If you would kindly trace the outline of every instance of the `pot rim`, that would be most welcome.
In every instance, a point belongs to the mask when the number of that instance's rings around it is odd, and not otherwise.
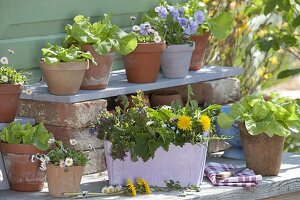
[[[44,69],[42,70],[57,71],[62,71],[66,70],[70,71],[85,70],[89,68],[89,61],[71,62],[61,62],[52,64],[48,64],[41,60],[40,63],[40,68]]]
[[[1,152],[5,153],[20,154],[20,155],[25,154],[33,154],[40,153],[44,153],[46,152],[38,149],[38,148],[31,144],[10,144],[2,142],[0,142],[0,146]]]
[[[168,53],[175,52],[190,52],[194,51],[195,47],[195,42],[191,41],[191,42],[185,44],[173,45],[167,45],[167,46],[164,52]],[[191,45],[192,43],[192,47]]]

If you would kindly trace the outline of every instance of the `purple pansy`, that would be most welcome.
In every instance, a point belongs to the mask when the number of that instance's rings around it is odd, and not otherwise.
[[[177,20],[179,16],[179,12],[178,9],[173,6],[168,6],[168,10],[169,9],[171,14],[173,18]]]
[[[168,14],[167,9],[166,8],[161,6],[162,7],[157,7],[155,8],[155,12],[159,14],[161,18],[162,17],[164,19],[166,19]]]
[[[191,19],[189,22],[189,25],[185,28],[183,28],[184,30],[185,35],[189,36],[194,34],[196,33],[199,26],[197,22],[196,21]]]
[[[199,24],[203,24],[205,20],[205,16],[203,11],[198,11],[194,13],[194,17],[196,22]]]
[[[184,16],[184,9],[185,8],[181,7],[179,9],[179,14],[180,16]]]
[[[188,26],[188,19],[184,18],[180,18],[179,16],[178,21],[181,26],[182,28],[183,26],[183,28]]]
[[[148,35],[148,28],[145,24],[141,23],[143,24],[140,24],[140,33],[143,35]]]

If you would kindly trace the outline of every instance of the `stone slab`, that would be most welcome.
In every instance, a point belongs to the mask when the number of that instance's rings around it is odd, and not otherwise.
[[[14,121],[17,122],[19,122],[23,124],[29,123],[33,125],[35,124],[35,119],[33,118],[17,117],[16,118]],[[9,124],[7,123],[0,123],[0,130],[1,130]]]
[[[157,81],[158,82],[146,84],[138,84],[128,83],[126,79],[126,75],[124,70],[112,71],[110,81],[107,88],[103,90],[81,90],[78,94],[70,96],[60,96],[52,95],[48,93],[46,84],[40,84],[40,83],[31,85],[30,87],[33,91],[32,95],[22,94],[20,99],[30,99],[40,101],[58,102],[65,103],[72,103],[97,99],[105,98],[115,96],[122,94],[129,94],[134,93],[138,90],[149,91],[158,89],[190,84],[194,83],[226,78],[240,75],[244,72],[242,68],[227,67],[211,66],[205,66],[198,71],[191,71],[186,78],[178,79],[168,79],[159,74]]]
[[[105,171],[106,169],[106,163],[105,158],[104,149],[94,149],[94,150],[86,152],[88,154],[89,162],[85,167],[83,173],[86,174],[93,174]]]
[[[91,122],[94,121],[99,112],[107,107],[107,100],[99,99],[90,101],[74,103],[70,104],[62,103],[56,103],[44,101],[24,100],[20,100],[18,108],[18,115],[25,117],[31,117],[36,119],[36,122],[44,122],[45,125],[61,126],[77,128],[81,128],[90,126]]]
[[[1,152],[0,153],[0,190],[6,190],[10,188],[9,185],[6,173],[5,166],[3,160],[3,158]]]
[[[300,191],[300,154],[284,153],[283,156],[281,169],[278,176],[268,177],[263,177],[263,181],[253,188],[229,187],[214,187],[205,177],[204,181],[200,187],[201,191],[197,193],[192,193],[185,197],[178,197],[179,191],[167,192],[154,192],[150,195],[139,195],[133,199],[140,200],[148,199],[151,200],[234,200],[263,199],[283,195],[288,196]],[[25,200],[50,199],[56,199],[48,196],[48,189],[46,184],[44,189],[42,192],[28,193],[15,192],[8,190],[4,191],[0,191],[0,200],[12,200],[16,199]],[[85,191],[99,192],[103,186],[108,184],[107,179],[107,173],[102,173],[100,174],[95,174],[84,176],[81,183],[81,190]],[[213,156],[209,156],[207,160],[209,162],[229,163],[238,166],[246,166],[244,161],[228,159]],[[113,196],[115,197],[88,198],[91,199],[100,199],[107,200],[111,199],[118,200],[132,200],[132,197],[120,196]],[[292,199],[300,199],[299,197]]]

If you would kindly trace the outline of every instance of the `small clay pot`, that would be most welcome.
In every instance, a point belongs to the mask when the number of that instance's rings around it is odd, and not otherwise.
[[[46,172],[39,170],[40,161],[31,162],[31,156],[38,153],[41,154],[46,152],[38,150],[34,145],[22,144],[14,144],[0,143],[1,150],[3,157],[6,169],[8,179],[11,190],[18,191],[27,192],[42,191],[46,177]]]
[[[14,121],[16,115],[18,103],[20,98],[21,89],[21,85],[5,84],[0,84],[0,123],[9,123],[13,121]]]
[[[165,105],[169,105],[169,107],[172,103],[179,102],[182,106],[183,104],[182,98],[181,96],[178,92],[174,91],[163,91],[161,92],[156,92],[152,94],[151,95],[151,106],[154,107]]]
[[[109,81],[110,73],[112,69],[112,65],[114,60],[115,53],[111,52],[105,55],[101,55],[97,53],[92,45],[83,45],[81,48],[82,51],[88,51],[93,55],[94,59],[97,64],[90,63],[89,67],[90,68],[85,71],[85,74],[80,89],[87,90],[99,90],[104,89],[106,88]]]
[[[171,45],[166,48],[163,53],[161,61],[161,67],[163,76],[167,78],[185,78],[188,74],[192,55],[195,48],[194,42],[190,44],[176,45]]]
[[[200,36],[194,35],[191,36],[191,40],[195,42],[195,49],[192,56],[190,65],[189,70],[192,71],[196,71],[201,69],[205,56],[205,54],[207,47],[209,39],[210,33],[206,33]]]
[[[47,64],[41,60],[40,64],[40,68],[41,67],[43,71],[43,75],[47,83],[49,92],[52,94],[57,95],[73,95],[78,93],[86,70],[87,69],[89,68],[89,62],[87,61],[81,62],[63,63],[63,62],[52,64]]]
[[[83,173],[83,169],[85,169],[81,166],[75,166],[69,167],[66,169],[55,165],[49,164],[47,166],[47,177],[49,192],[50,195],[54,197],[64,197],[63,193],[76,193],[80,191],[80,184]]]
[[[256,174],[260,174],[263,176],[274,176],[278,175],[279,171],[280,171],[281,161],[284,143],[284,137],[282,137],[275,135],[271,137],[264,133],[254,136],[250,135],[245,127],[244,123],[239,123],[241,134],[241,138],[245,156],[246,163],[247,167],[253,170]]]
[[[125,67],[128,82],[133,83],[152,83],[156,81],[160,66],[160,64],[162,53],[166,46],[164,42],[160,42],[162,43],[139,43],[134,51],[127,55],[123,57],[124,69]]]

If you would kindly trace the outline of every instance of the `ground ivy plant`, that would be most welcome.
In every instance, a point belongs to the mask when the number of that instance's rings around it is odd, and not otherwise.
[[[82,15],[75,16],[73,25],[68,24],[65,29],[67,36],[63,42],[63,46],[68,47],[71,45],[76,45],[81,46],[79,45],[89,44],[93,46],[97,53],[104,55],[111,51],[115,51],[122,55],[127,55],[135,49],[137,45],[137,41],[136,36],[132,33],[128,34],[119,27],[117,25],[113,25],[110,20],[110,16],[105,14],[100,22],[90,23],[90,18]]]
[[[266,101],[262,95],[253,95],[244,97],[241,101],[234,104],[233,105],[228,115],[224,113],[220,113],[218,117],[218,124],[223,128],[229,128],[236,120],[240,122],[244,123],[247,130],[250,135],[256,135],[264,133],[271,137],[274,135],[283,136],[283,137],[287,136],[291,133],[298,133],[300,129],[300,106],[296,102],[291,100],[286,102],[276,101],[278,102],[270,101]]]
[[[94,59],[90,52],[83,52],[77,47],[73,45],[68,48],[65,48],[61,46],[57,45],[53,45],[50,43],[49,42],[45,48],[42,48],[42,57],[43,55],[42,61],[43,61],[48,64],[53,64],[61,62],[80,62],[90,60],[94,63],[95,63]]]
[[[156,150],[160,147],[168,151],[170,144],[173,144],[177,146],[182,146],[187,143],[195,144],[202,143],[213,137],[209,137],[213,124],[212,122],[215,115],[215,112],[219,110],[220,105],[211,105],[205,109],[201,109],[196,101],[192,99],[192,91],[190,86],[188,89],[189,96],[187,104],[183,107],[179,104],[173,104],[173,106],[164,106],[153,109],[146,106],[143,100],[143,93],[139,92],[136,96],[132,96],[132,101],[135,107],[127,109],[128,103],[125,96],[123,103],[123,109],[116,107],[115,114],[105,111],[100,113],[91,131],[98,133],[98,138],[110,141],[112,144],[111,152],[113,159],[122,159],[126,156],[127,152],[131,152],[131,159],[136,162],[140,157],[145,161],[155,156]]]
[[[40,123],[35,126],[32,126],[32,125],[28,123],[24,125],[20,123],[12,122],[0,132],[0,141],[10,144],[31,144],[38,148],[40,150],[46,150],[50,147],[49,146],[48,140],[53,138],[53,135],[45,128],[43,123]]]

